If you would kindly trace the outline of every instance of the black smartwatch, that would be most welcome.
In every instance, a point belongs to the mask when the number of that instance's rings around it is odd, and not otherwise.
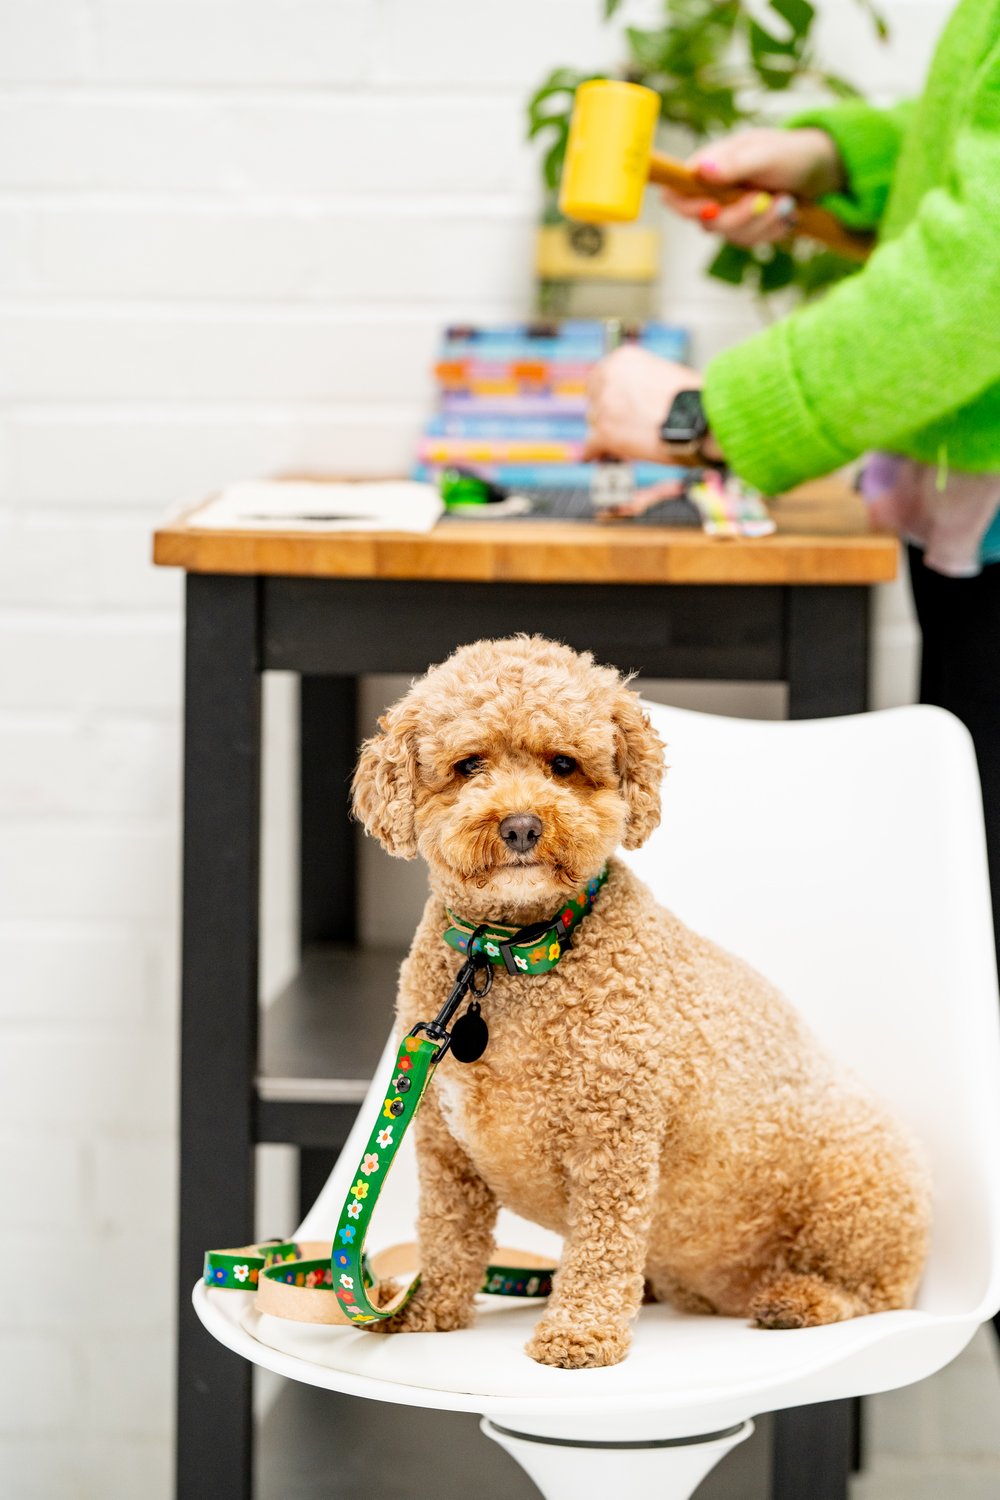
[[[660,437],[667,446],[671,447],[679,458],[704,464],[709,462],[702,450],[703,441],[708,433],[708,424],[702,402],[701,391],[695,388],[680,391],[675,396],[668,413],[660,428]]]

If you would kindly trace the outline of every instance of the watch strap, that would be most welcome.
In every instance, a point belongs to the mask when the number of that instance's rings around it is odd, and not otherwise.
[[[660,428],[660,438],[676,457],[695,461],[704,465],[712,463],[703,452],[703,442],[708,433],[708,423],[705,415],[700,388],[690,387],[676,393],[669,410]]]

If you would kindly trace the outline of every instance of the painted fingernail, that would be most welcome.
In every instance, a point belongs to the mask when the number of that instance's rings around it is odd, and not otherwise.
[[[790,194],[782,194],[776,201],[775,206],[777,214],[784,219],[791,219],[794,215],[796,208],[796,200]]]
[[[696,168],[699,175],[710,178],[719,176],[719,168],[716,162],[710,159],[705,159],[698,162]]]
[[[699,211],[699,219],[705,224],[709,223],[719,216],[720,206],[715,203],[706,203]]]
[[[773,202],[771,194],[766,192],[760,192],[755,196],[752,206],[752,212],[755,217],[759,216],[767,212]]]

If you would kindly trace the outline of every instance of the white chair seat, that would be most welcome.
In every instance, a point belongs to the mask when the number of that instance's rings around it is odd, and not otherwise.
[[[456,1333],[389,1338],[348,1328],[305,1325],[255,1314],[249,1295],[195,1287],[197,1313],[212,1334],[251,1361],[297,1380],[383,1401],[478,1412],[523,1432],[558,1437],[598,1436],[609,1421],[618,1440],[681,1437],[718,1431],[762,1411],[888,1389],[925,1378],[953,1358],[1000,1303],[1000,1057],[996,985],[978,783],[971,743],[957,720],[926,707],[799,724],[734,721],[648,705],[669,749],[663,825],[630,863],[681,918],[751,961],[780,985],[830,1047],[887,1098],[928,1149],[935,1185],[933,1247],[916,1308],[814,1329],[764,1332],[736,1319],[681,1315],[659,1306],[643,1307],[629,1358],[614,1368],[576,1373],[537,1366],[522,1350],[542,1305],[484,1297],[476,1327]],[[373,1093],[334,1172],[299,1232],[308,1239],[331,1237],[389,1067],[388,1048]],[[394,1167],[369,1240],[369,1251],[413,1236],[416,1199],[415,1161],[404,1151]],[[558,1254],[554,1236],[504,1214],[499,1243]]]
[[[476,1327],[457,1333],[386,1338],[349,1329],[302,1324],[254,1313],[249,1295],[202,1289],[195,1296],[200,1318],[219,1340],[261,1366],[307,1383],[371,1399],[441,1409],[474,1411],[529,1432],[543,1418],[545,1433],[561,1435],[560,1417],[569,1417],[573,1433],[588,1413],[617,1411],[616,1432],[625,1439],[631,1435],[621,1418],[636,1418],[635,1436],[647,1434],[651,1415],[659,1437],[678,1437],[727,1427],[762,1411],[892,1388],[931,1375],[962,1350],[980,1320],[936,1316],[919,1310],[878,1314],[831,1327],[783,1332],[759,1330],[740,1320],[683,1315],[661,1307],[643,1308],[629,1357],[620,1367],[584,1372],[555,1371],[535,1364],[521,1351],[540,1312],[538,1305],[484,1297]]]

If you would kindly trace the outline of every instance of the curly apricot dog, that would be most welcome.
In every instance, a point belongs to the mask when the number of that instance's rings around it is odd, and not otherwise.
[[[889,1115],[829,1061],[790,1005],[751,967],[684,927],[612,853],[641,846],[658,822],[664,746],[620,674],[545,638],[520,637],[465,646],[415,684],[363,746],[353,786],[356,814],[392,855],[427,860],[433,889],[401,975],[397,1020],[405,1030],[433,1013],[452,987],[457,955],[441,940],[452,910],[470,923],[531,924],[554,915],[609,864],[609,874],[556,967],[542,974],[499,970],[484,1009],[491,1039],[482,1060],[465,1065],[446,1055],[418,1119],[421,1287],[388,1331],[452,1330],[468,1325],[490,1251],[498,1202],[566,1237],[552,1296],[527,1348],[534,1360],[561,1367],[608,1366],[624,1358],[644,1289],[682,1309],[750,1317],[769,1329],[816,1325],[911,1304],[926,1253],[929,1190],[915,1152]]]

